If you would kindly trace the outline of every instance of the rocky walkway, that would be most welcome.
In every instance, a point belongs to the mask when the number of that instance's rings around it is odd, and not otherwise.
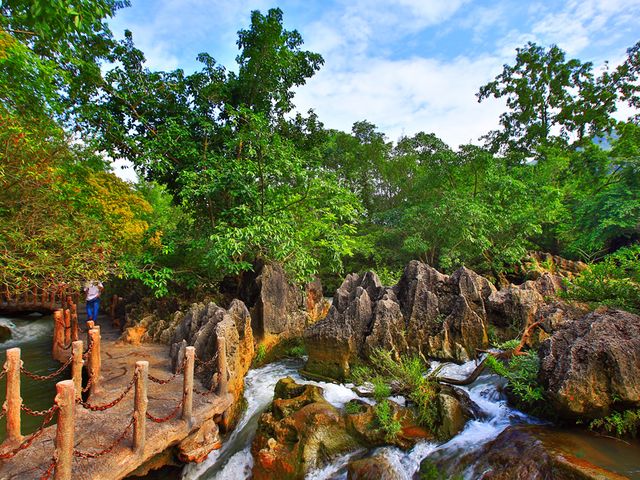
[[[109,324],[106,317],[100,320],[102,343],[102,358],[101,391],[89,398],[88,403],[92,405],[110,404],[122,394],[133,381],[136,361],[145,360],[149,362],[148,403],[148,414],[157,420],[148,419],[146,423],[146,442],[143,451],[134,453],[132,449],[134,392],[132,387],[121,401],[109,409],[93,411],[76,404],[74,451],[72,478],[99,480],[121,479],[172,446],[183,446],[182,452],[188,459],[191,453],[198,457],[219,443],[216,426],[213,420],[218,418],[231,406],[232,398],[229,394],[221,396],[206,391],[198,381],[194,380],[193,415],[191,423],[181,419],[181,405],[183,386],[183,375],[174,376],[170,370],[168,347],[155,344],[145,344],[135,347],[117,342],[119,334]],[[29,446],[10,459],[0,461],[0,479],[30,479],[53,478],[52,468],[56,425],[46,428],[40,436]],[[164,385],[151,381],[152,376],[158,379],[173,379]],[[0,450],[6,451],[8,446],[2,446]],[[165,419],[162,423],[156,421]]]

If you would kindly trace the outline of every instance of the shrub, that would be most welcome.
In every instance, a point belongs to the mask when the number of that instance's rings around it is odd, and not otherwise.
[[[255,364],[259,364],[262,363],[266,356],[266,346],[263,344],[259,344],[256,350],[256,355],[254,359]]]
[[[297,345],[290,348],[286,351],[286,355],[290,357],[300,358],[306,355],[306,350],[304,346],[305,345]]]
[[[609,433],[620,437],[629,436],[636,438],[638,431],[640,428],[640,409],[634,410],[626,410],[622,412],[615,412],[608,416],[593,420],[589,425],[590,430],[597,430],[601,429]]]
[[[518,346],[521,342],[520,338],[515,338],[504,342],[497,345],[496,346],[498,349],[506,351],[507,350],[512,350]]]
[[[357,414],[362,412],[362,406],[359,402],[353,401],[349,401],[345,406],[345,413],[352,415]]]
[[[544,398],[543,388],[537,383],[537,377],[539,369],[539,358],[535,352],[528,352],[522,355],[513,356],[506,365],[492,356],[487,357],[486,362],[487,366],[497,374],[507,379],[509,388],[517,400],[526,406],[531,407]]]
[[[604,305],[619,308],[636,313],[640,313],[640,243],[630,247],[623,248],[608,256],[603,261],[591,265],[575,279],[570,283],[564,296],[570,299],[586,302],[595,305]]]
[[[377,376],[372,379],[373,387],[374,385],[373,395],[374,399],[378,402],[382,401],[391,395],[392,392],[390,387],[385,380],[385,379],[379,376]]]
[[[385,441],[389,442],[393,442],[402,429],[400,422],[396,419],[391,405],[386,399],[377,404],[374,408],[376,416],[376,421],[379,428],[385,433]]]

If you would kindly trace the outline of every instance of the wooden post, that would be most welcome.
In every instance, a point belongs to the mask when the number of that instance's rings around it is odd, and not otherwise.
[[[72,366],[72,377],[74,385],[76,399],[81,398],[82,390],[82,368],[84,363],[83,358],[83,341],[74,341],[72,344],[72,353],[73,357]]]
[[[64,342],[63,346],[68,346],[71,342],[71,311],[68,307],[64,312]]]
[[[134,415],[134,425],[133,446],[134,452],[141,454],[144,451],[146,438],[146,415],[148,403],[147,389],[148,385],[148,371],[149,361],[136,361],[136,372],[137,374],[135,386]]]
[[[77,341],[78,339],[78,323],[77,306],[76,304],[72,304],[71,309],[71,341]]]
[[[92,381],[91,390],[90,388],[91,395],[97,394],[100,390],[99,386],[101,366],[100,332],[99,328],[95,327],[89,330],[89,334],[91,343],[91,351],[89,357],[89,366],[90,378]]]
[[[63,361],[63,354],[62,347],[64,344],[65,337],[64,332],[64,315],[62,310],[55,310],[54,313],[54,323],[53,342],[52,355],[54,359],[59,361]]]
[[[183,395],[182,418],[188,422],[191,422],[192,416],[193,390],[195,355],[195,347],[191,346],[187,346],[185,352],[185,364],[183,376]]]
[[[72,473],[73,452],[74,446],[75,414],[75,390],[73,380],[67,380],[56,383],[57,394],[55,398],[55,402],[59,408],[58,415],[55,443],[55,452],[56,463],[54,476],[54,480],[70,480]]]
[[[218,350],[217,354],[218,374],[218,387],[217,391],[219,395],[223,395],[227,393],[227,370],[226,347],[226,339],[222,336],[217,336],[217,344]]]
[[[18,444],[22,441],[21,428],[21,407],[22,403],[21,392],[21,369],[22,363],[20,357],[21,352],[20,348],[11,348],[6,351],[6,368],[7,372],[6,377],[6,420],[7,440],[9,444]]]

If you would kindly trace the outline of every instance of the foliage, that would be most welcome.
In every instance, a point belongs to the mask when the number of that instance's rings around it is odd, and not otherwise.
[[[146,179],[162,183],[194,220],[188,231],[190,255],[185,260],[195,261],[188,268],[199,271],[202,276],[213,280],[251,270],[258,261],[280,261],[297,280],[308,279],[322,265],[333,270],[340,270],[343,256],[349,254],[353,245],[354,223],[360,212],[358,198],[320,166],[314,145],[315,133],[319,128],[313,115],[289,120],[283,116],[292,109],[293,87],[303,85],[323,63],[320,55],[300,49],[303,42],[298,32],[284,30],[281,10],[272,8],[266,15],[253,11],[250,28],[239,32],[238,73],[228,72],[206,53],[197,57],[204,65],[201,71],[186,76],[183,71],[155,72],[144,68],[144,54],[134,46],[130,31],[111,57],[116,66],[105,74],[105,91],[87,118],[90,130],[112,156],[129,158]]]
[[[266,356],[267,350],[266,345],[261,343],[257,346],[256,350],[256,354],[254,358],[254,364],[258,365],[262,363],[264,360]]]
[[[377,402],[382,402],[393,393],[404,395],[415,405],[419,422],[423,425],[435,431],[439,422],[439,413],[437,399],[439,388],[437,383],[425,375],[427,369],[423,362],[417,357],[402,357],[395,359],[390,352],[382,349],[375,349],[369,357],[370,367],[364,367],[360,366],[353,369],[352,374],[352,379],[359,384],[369,381],[373,383],[374,387],[373,395]]]
[[[569,283],[565,296],[570,299],[624,309],[633,312],[640,312],[640,243],[631,247],[623,248],[612,254],[605,257],[601,262],[592,264],[576,278]]]
[[[395,417],[393,408],[391,406],[388,400],[382,400],[375,405],[374,409],[378,426],[385,434],[385,441],[392,442],[396,439],[398,434],[401,432],[402,428],[400,421]]]
[[[93,278],[104,279],[107,274],[122,272],[120,263],[126,256],[139,254],[148,228],[145,218],[151,210],[150,205],[126,183],[107,170],[104,161],[81,146],[71,146],[66,135],[57,125],[48,119],[17,116],[1,108],[0,115],[0,216],[3,226],[0,235],[0,283],[18,291],[36,286],[45,287],[63,282],[77,288],[83,281]]]
[[[603,430],[611,434],[617,435],[619,437],[629,436],[635,439],[640,428],[640,409],[636,409],[634,410],[625,410],[621,412],[614,412],[608,416],[590,421],[589,428],[593,430]]]
[[[362,406],[359,402],[355,401],[349,401],[345,406],[345,413],[349,415],[353,415],[358,414],[362,412]]]
[[[535,352],[526,352],[526,353],[512,357],[506,365],[491,355],[487,357],[486,362],[487,366],[497,374],[507,379],[509,388],[518,402],[528,407],[532,407],[544,398],[543,388],[538,384],[537,379],[539,368],[539,358]]]
[[[72,112],[71,107],[84,105],[97,92],[101,77],[100,62],[106,57],[113,46],[112,36],[104,19],[113,16],[118,9],[128,5],[128,1],[114,0],[75,0],[63,2],[48,0],[5,0],[0,5],[0,103],[11,112],[37,116],[54,114],[64,116]]]
[[[513,338],[515,339],[508,340],[504,342],[497,345],[495,347],[503,351],[512,350],[520,345],[521,341],[519,338]]]
[[[304,344],[298,344],[300,345],[295,345],[291,347],[286,350],[285,354],[290,357],[300,358],[304,357],[307,353]]]
[[[420,465],[419,476],[419,480],[463,480],[464,477],[460,474],[452,476],[445,471],[440,469],[434,462],[427,460],[423,460]]]

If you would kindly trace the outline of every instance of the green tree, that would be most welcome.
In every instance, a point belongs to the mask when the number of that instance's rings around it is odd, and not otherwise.
[[[537,155],[539,147],[556,143],[565,144],[573,134],[582,139],[587,134],[608,133],[613,124],[610,114],[615,111],[616,93],[609,74],[594,79],[592,62],[582,62],[576,59],[566,59],[565,52],[555,45],[547,49],[530,42],[526,46],[517,49],[515,65],[505,65],[502,72],[492,81],[481,87],[477,95],[479,103],[490,97],[505,98],[508,110],[500,116],[501,130],[490,132],[486,138],[494,151],[511,152],[519,159]]]
[[[113,46],[112,36],[104,20],[114,14],[116,10],[128,5],[128,1],[110,0],[76,0],[61,2],[50,0],[8,0],[0,3],[0,101],[5,108],[23,113],[67,115],[71,113],[70,107],[87,102],[95,92],[100,78],[100,61],[105,58]]]

